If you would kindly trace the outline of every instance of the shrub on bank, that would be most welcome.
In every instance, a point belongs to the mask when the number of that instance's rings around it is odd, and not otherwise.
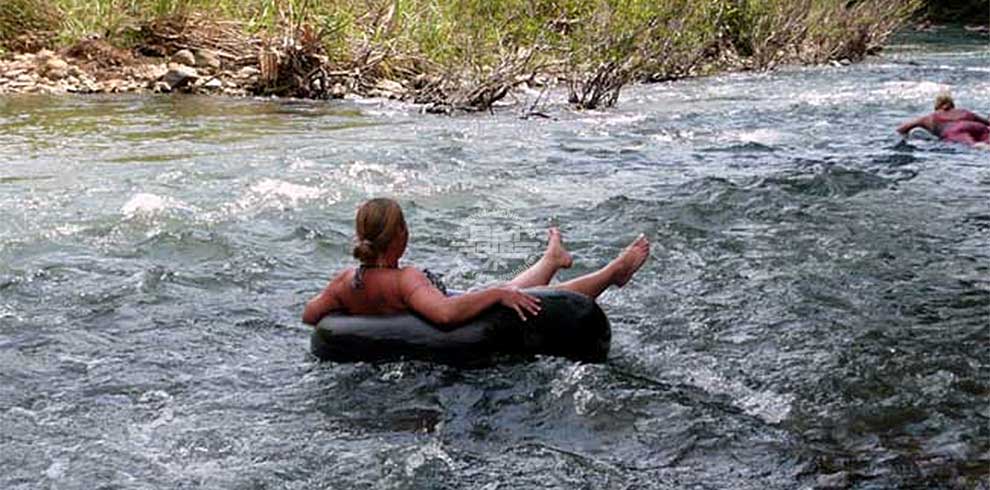
[[[0,52],[5,50],[16,51],[32,51],[53,45],[53,38],[56,32],[61,30],[63,19],[57,6],[49,2],[40,2],[36,0],[2,0],[0,4]]]
[[[924,16],[928,19],[938,22],[955,22],[967,24],[972,24],[987,25],[990,21],[990,2],[983,0],[934,0],[928,2],[923,11]]]
[[[668,80],[726,70],[769,69],[782,63],[817,63],[846,58],[854,61],[878,49],[889,35],[921,5],[919,0],[474,0],[6,0],[0,7],[0,46],[26,31],[55,30],[62,44],[97,35],[119,46],[154,54],[204,43],[223,46],[229,59],[259,66],[263,74],[255,92],[318,98],[346,92],[367,93],[377,91],[434,105],[439,109],[487,109],[520,84],[541,85],[564,83],[575,106],[590,108],[615,104],[620,89],[631,82]]]

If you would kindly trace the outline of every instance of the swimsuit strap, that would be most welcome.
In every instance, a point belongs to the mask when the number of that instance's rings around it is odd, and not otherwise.
[[[397,267],[377,264],[367,264],[361,263],[355,272],[352,282],[352,287],[355,289],[361,289],[364,287],[363,274],[366,269],[397,269]]]
[[[443,294],[446,296],[448,294],[446,286],[443,281],[442,278],[444,274],[438,274],[433,272],[428,269],[423,269],[424,274],[431,283],[435,287]]]
[[[353,289],[362,289],[364,286],[363,276],[366,269],[398,269],[396,267],[374,264],[360,264],[355,272],[352,282]],[[424,274],[432,285],[438,289],[443,295],[448,295],[447,287],[443,281],[444,274],[435,273],[427,269],[423,269]]]

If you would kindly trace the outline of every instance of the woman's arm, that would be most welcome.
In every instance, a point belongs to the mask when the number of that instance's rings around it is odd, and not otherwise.
[[[320,294],[316,296],[307,303],[302,316],[303,323],[314,326],[318,324],[320,320],[334,310],[340,309],[341,305],[336,296],[336,288],[338,284],[346,274],[346,271],[339,274],[334,278]]]
[[[928,116],[924,116],[902,124],[902,125],[897,128],[897,132],[904,136],[906,136],[913,129],[919,127],[925,128],[925,129],[930,131],[928,121]]]
[[[410,309],[436,324],[445,326],[461,324],[475,317],[495,304],[501,304],[515,310],[524,322],[527,314],[534,316],[540,311],[539,299],[523,292],[514,287],[504,286],[486,289],[451,297],[446,296],[433,286],[422,272],[414,269],[408,269],[403,272],[401,286],[406,304]]]
[[[981,123],[982,124],[990,126],[990,122],[989,120],[983,117],[978,114],[971,112],[969,112],[968,115],[970,120]]]

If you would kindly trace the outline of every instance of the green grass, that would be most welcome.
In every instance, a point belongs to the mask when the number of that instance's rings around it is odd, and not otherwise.
[[[512,81],[537,74],[569,80],[575,99],[599,89],[601,97],[584,106],[607,105],[622,86],[633,80],[663,80],[729,69],[766,69],[787,62],[817,63],[840,58],[857,59],[878,48],[891,32],[922,5],[920,0],[362,0],[4,0],[0,2],[0,49],[14,34],[28,30],[53,29],[63,45],[94,34],[126,48],[141,41],[132,34],[153,20],[199,14],[215,20],[235,20],[244,32],[263,37],[299,36],[304,30],[315,34],[333,69],[360,70],[363,83],[380,77],[405,81],[423,73],[442,78],[448,82],[439,89],[448,98],[461,87],[517,83]]]

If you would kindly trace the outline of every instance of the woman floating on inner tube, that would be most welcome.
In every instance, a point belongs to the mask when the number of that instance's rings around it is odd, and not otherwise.
[[[970,111],[962,109],[956,109],[953,99],[948,93],[942,93],[935,98],[935,112],[906,123],[898,127],[897,131],[905,137],[912,129],[920,127],[925,129],[943,140],[973,145],[982,143],[990,145],[990,121]]]
[[[344,270],[335,276],[321,293],[307,303],[302,318],[303,323],[314,325],[331,312],[358,315],[383,315],[413,312],[438,325],[460,325],[475,317],[493,305],[500,304],[515,310],[523,320],[540,312],[539,299],[519,290],[528,287],[547,286],[558,270],[572,266],[572,258],[562,244],[560,232],[555,228],[550,228],[548,247],[539,261],[506,284],[453,296],[445,295],[442,284],[430,274],[413,267],[399,267],[399,260],[405,251],[409,235],[401,208],[393,199],[377,198],[360,205],[356,217],[356,245],[352,254],[361,262],[358,267]],[[610,286],[623,287],[647,260],[650,244],[641,234],[609,264],[597,271],[554,286],[554,288],[576,292],[594,299]]]

